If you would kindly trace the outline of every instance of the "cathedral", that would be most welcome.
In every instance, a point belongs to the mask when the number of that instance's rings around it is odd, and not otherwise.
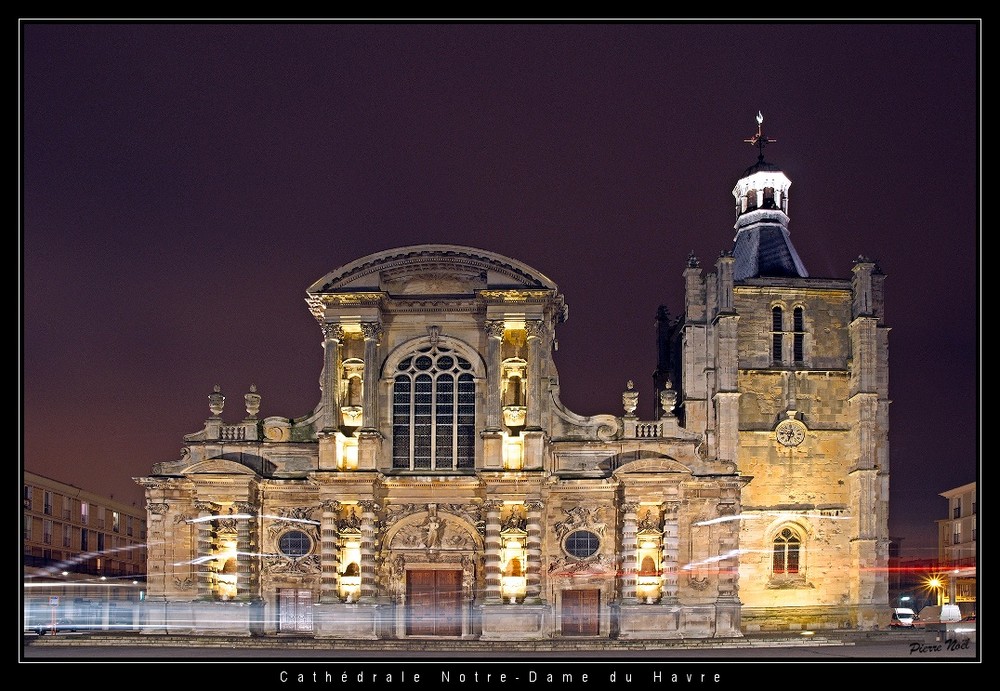
[[[749,632],[884,627],[888,601],[888,330],[883,313],[883,275],[875,263],[859,256],[846,278],[811,278],[790,239],[788,210],[790,179],[764,156],[765,143],[758,116],[757,159],[735,184],[736,238],[709,270],[691,255],[683,271],[684,305],[675,319],[662,307],[657,317],[656,410],[645,420],[636,413],[638,393],[629,381],[620,412],[583,417],[562,405],[553,353],[557,329],[567,316],[565,298],[547,275],[517,259],[471,247],[431,244],[383,250],[336,268],[307,288],[306,301],[323,337],[319,401],[304,417],[258,417],[261,396],[250,386],[238,422],[223,422],[225,396],[216,386],[203,429],[184,437],[182,456],[135,480],[145,489],[149,522],[146,633],[197,633],[363,639],[443,638],[505,641],[581,637],[616,639],[738,638]]]

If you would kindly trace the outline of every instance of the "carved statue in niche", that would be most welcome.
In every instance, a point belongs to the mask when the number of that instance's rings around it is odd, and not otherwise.
[[[659,530],[659,518],[658,511],[650,506],[646,511],[638,523],[638,527],[643,530]]]
[[[515,557],[509,560],[503,575],[506,576],[519,577],[523,575],[521,561],[519,558]]]
[[[503,530],[524,530],[526,523],[519,513],[516,509],[512,509],[502,527]]]
[[[338,522],[338,529],[342,531],[358,531],[361,527],[361,520],[355,511],[353,506],[347,506],[344,518]]]

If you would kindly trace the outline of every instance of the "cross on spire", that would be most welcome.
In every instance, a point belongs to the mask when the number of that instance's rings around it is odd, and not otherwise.
[[[758,162],[764,162],[764,147],[769,143],[774,143],[776,140],[768,138],[763,134],[762,127],[763,118],[762,114],[759,110],[756,119],[758,126],[757,133],[749,139],[745,139],[744,141],[758,147],[759,151]]]

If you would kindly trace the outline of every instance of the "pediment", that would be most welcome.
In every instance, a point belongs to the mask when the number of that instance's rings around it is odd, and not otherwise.
[[[676,473],[692,474],[692,468],[677,460],[664,455],[646,455],[639,453],[630,453],[616,455],[610,459],[610,467],[615,475],[631,474]]]
[[[182,474],[186,475],[203,474],[214,474],[247,475],[253,476],[257,474],[253,470],[238,462],[221,458],[213,458],[201,461],[194,464],[185,469]]]
[[[538,271],[517,260],[491,252],[464,246],[429,244],[398,248],[369,255],[334,270],[312,285],[306,292],[311,295],[347,292],[382,292],[405,295],[472,295],[476,290],[508,288],[558,290],[553,282]]]

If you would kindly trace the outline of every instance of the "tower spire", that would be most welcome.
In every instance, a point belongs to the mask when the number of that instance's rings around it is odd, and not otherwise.
[[[808,277],[807,273],[791,242],[788,229],[788,192],[791,182],[777,165],[764,161],[764,147],[775,141],[764,134],[762,113],[757,111],[757,133],[744,141],[758,148],[758,160],[745,171],[732,191],[736,202],[737,221],[734,227],[737,232],[732,253],[736,261],[733,271],[734,280],[739,281],[754,277]]]
[[[757,125],[757,132],[751,138],[743,140],[746,142],[758,147],[759,153],[758,158],[758,162],[764,163],[764,147],[769,143],[773,143],[777,141],[764,136],[762,128],[763,118],[760,109],[756,117]]]

